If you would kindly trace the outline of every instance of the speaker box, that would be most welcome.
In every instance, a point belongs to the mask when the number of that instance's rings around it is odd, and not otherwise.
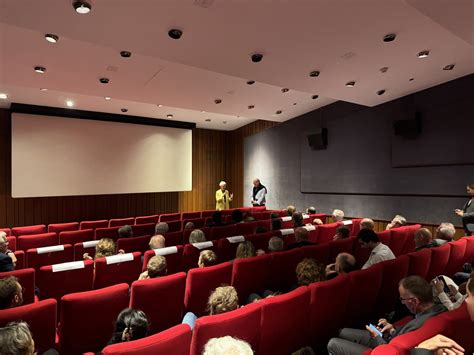
[[[328,141],[328,132],[327,128],[321,128],[315,133],[311,134],[307,136],[309,146],[310,146],[312,150],[323,150],[327,149]]]
[[[403,138],[410,139],[415,139],[421,134],[422,130],[422,124],[421,115],[418,111],[415,115],[415,119],[411,119],[399,120],[393,122],[394,134]]]

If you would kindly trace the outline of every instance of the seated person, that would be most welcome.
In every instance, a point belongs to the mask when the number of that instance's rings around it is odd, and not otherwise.
[[[458,287],[452,279],[443,275],[439,275],[441,276],[436,277],[431,281],[433,293],[433,298],[435,303],[439,304],[443,304],[448,310],[452,310],[460,307],[466,298],[466,282]],[[444,290],[447,285],[448,290]]]
[[[275,252],[283,251],[284,249],[284,244],[283,240],[279,237],[275,237],[277,236],[270,238],[269,242],[268,243],[268,250],[270,253]]]
[[[217,338],[212,338],[208,340],[204,348],[203,355],[221,355],[225,354],[232,355],[254,355],[251,346],[246,342],[242,340],[228,336]]]
[[[35,355],[35,344],[33,340],[32,336],[27,323],[23,322],[9,322],[4,328],[0,328],[0,354],[11,355]],[[58,353],[49,351],[43,354],[56,354]]]
[[[118,229],[118,232],[119,238],[128,238],[133,237],[133,231],[130,225],[125,225]]]
[[[303,221],[303,214],[300,212],[294,212],[292,215],[293,228],[301,227],[304,226]]]
[[[367,229],[374,230],[375,224],[373,220],[369,218],[363,218],[360,223],[360,229]]]
[[[155,236],[151,237],[149,244],[150,249],[157,249],[164,248],[165,246],[165,237],[162,235],[153,235]]]
[[[14,253],[9,249],[8,248],[8,242],[6,233],[4,231],[0,231],[0,272],[2,272],[13,271],[15,267],[17,259]]]
[[[415,244],[415,251],[422,250],[420,249],[430,248],[438,246],[433,240],[431,232],[426,228],[421,228],[417,230],[416,231],[414,236]]]
[[[343,252],[338,254],[336,258],[335,263],[327,265],[326,268],[326,279],[328,280],[334,278],[338,275],[348,273],[355,270],[356,266],[356,260],[354,256],[348,253]]]
[[[292,216],[295,211],[296,213],[296,207],[292,205],[289,205],[286,210],[288,215],[288,216]]]
[[[296,269],[297,283],[298,283],[297,287],[305,285],[305,287],[315,282],[322,281],[326,279],[325,267],[323,264],[319,263],[314,259],[310,258],[305,258],[297,265]]]
[[[241,223],[243,221],[244,217],[244,216],[241,210],[237,209],[238,210],[233,210],[231,213],[231,217],[232,223]]]
[[[200,252],[200,253],[198,261],[198,268],[202,268],[215,265],[217,264],[217,256],[215,252],[211,250],[204,250]]]
[[[280,230],[282,227],[282,223],[280,218],[274,218],[276,219],[272,219],[272,229],[273,231],[278,230]]]
[[[212,221],[207,225],[210,227],[220,226],[224,226],[225,224],[222,220],[222,212],[220,211],[214,211],[212,215]]]
[[[268,231],[265,226],[259,225],[261,226],[257,226],[255,230],[255,234],[259,234],[266,233]]]
[[[407,222],[406,218],[400,215],[396,215],[392,220],[386,227],[386,231],[387,230],[395,228],[398,228],[406,225]]]
[[[113,334],[107,345],[113,344],[140,339],[146,337],[148,333],[149,323],[147,317],[143,311],[131,308],[127,308],[122,310],[118,316],[116,321],[114,333]]]
[[[186,223],[184,227],[184,230],[191,230],[195,229],[194,223],[189,221],[189,222]]]
[[[281,218],[280,217],[278,212],[277,212],[271,212],[270,218],[273,219]]]
[[[197,243],[205,242],[206,241],[206,237],[203,231],[199,229],[196,229],[192,231],[189,236],[189,242],[190,244]]]
[[[0,280],[0,310],[16,307],[22,305],[23,301],[23,294],[22,287],[17,278],[13,276],[9,276]]]
[[[447,242],[449,242],[453,240],[456,232],[456,230],[453,224],[451,223],[442,223],[437,227],[436,232],[435,239],[434,241],[439,245],[441,245]]]
[[[239,243],[239,244],[236,251],[236,259],[240,259],[252,257],[256,256],[256,251],[254,246],[252,242],[247,240],[246,241]]]
[[[322,220],[318,218],[314,218],[316,219],[313,219],[312,224],[315,225],[320,225],[324,224]]]
[[[334,209],[332,213],[333,222],[341,222],[344,218],[344,212],[342,210],[338,209]]]
[[[156,255],[149,259],[147,267],[147,270],[141,273],[138,280],[141,280],[154,278],[162,276],[165,276],[167,273],[167,265],[166,258],[162,256],[156,256]]]
[[[309,233],[307,229],[303,227],[299,227],[294,230],[295,239],[295,243],[288,245],[287,250],[290,250],[296,248],[305,246],[314,245],[314,243],[308,241],[309,235]]]
[[[350,237],[351,230],[346,226],[341,226],[336,229],[336,235],[334,235],[333,240],[338,240],[345,239]]]
[[[307,208],[306,211],[307,214],[316,214],[316,208],[312,206],[311,206]]]
[[[161,223],[157,223],[155,227],[155,235],[161,234],[162,235],[168,233],[169,229],[169,225],[165,222],[159,222]]]
[[[108,238],[101,238],[95,248],[96,250],[95,257],[93,258],[87,253],[83,253],[83,259],[86,260],[95,260],[99,258],[112,256],[117,254],[115,242],[112,239]],[[121,248],[118,252],[118,254],[124,254],[124,252]]]
[[[358,232],[357,239],[360,244],[362,248],[367,248],[371,250],[370,256],[361,269],[365,269],[373,265],[383,261],[395,259],[395,256],[388,246],[381,243],[377,234],[373,230],[367,229],[363,229]]]
[[[430,318],[446,310],[445,306],[439,305],[434,305],[433,300],[431,286],[427,281],[418,276],[408,276],[400,281],[399,286],[400,299],[411,312],[416,317],[401,327],[396,327],[391,324],[385,319],[380,319],[377,325],[379,329],[383,334],[383,337],[379,336],[366,325],[366,330],[345,328],[340,331],[338,338],[332,338],[328,344],[328,354],[361,354],[370,349],[380,345],[385,344],[395,337],[415,330],[419,328]]]

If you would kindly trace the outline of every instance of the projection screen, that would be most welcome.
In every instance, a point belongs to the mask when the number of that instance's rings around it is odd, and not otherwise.
[[[12,198],[27,197],[92,195],[178,191],[188,191],[192,189],[192,130],[184,129],[132,124],[13,113],[12,118]]]

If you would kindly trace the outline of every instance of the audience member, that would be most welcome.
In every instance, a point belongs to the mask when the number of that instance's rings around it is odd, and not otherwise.
[[[246,223],[253,222],[257,220],[249,213],[248,213],[245,218],[244,221]]]
[[[236,259],[240,259],[257,256],[256,255],[256,253],[255,248],[252,242],[247,240],[248,241],[240,242],[238,246],[236,252]]]
[[[373,230],[367,229],[363,229],[358,232],[357,239],[360,244],[362,248],[367,248],[371,250],[370,256],[361,269],[365,269],[373,265],[386,260],[396,259],[393,253],[388,246],[381,243],[377,234]]]
[[[277,236],[270,238],[269,242],[268,243],[268,250],[270,253],[284,250],[284,244],[283,240],[279,237],[275,237]]]
[[[348,253],[343,252],[338,254],[336,258],[335,263],[327,265],[326,270],[326,279],[330,279],[334,278],[338,275],[348,273],[355,270],[356,266],[356,260],[354,256]]]
[[[198,268],[202,268],[215,265],[217,264],[217,256],[215,252],[211,250],[204,250],[200,252],[200,253],[198,261]]]
[[[453,240],[456,232],[456,230],[453,224],[444,222],[439,225],[436,230],[435,241],[438,245],[441,245],[445,243]]]
[[[169,229],[169,227],[167,223],[165,222],[161,222],[157,224],[156,223],[155,230],[155,235],[161,234],[162,235],[168,233]]]
[[[274,218],[276,219],[272,219],[272,229],[273,231],[278,230],[280,230],[282,227],[282,223],[280,218]]]
[[[161,256],[156,256],[156,255],[149,259],[147,267],[147,270],[141,273],[139,277],[139,280],[149,279],[167,275],[167,262],[165,257]]]
[[[203,355],[221,355],[225,354],[230,355],[253,355],[252,349],[248,343],[242,340],[234,338],[230,336],[226,336],[218,338],[213,338],[209,339],[204,348]]]
[[[438,246],[433,240],[431,232],[426,228],[421,228],[417,230],[416,231],[414,236],[415,246],[415,251],[422,250],[420,249],[430,248]]]
[[[288,216],[292,216],[295,211],[296,213],[296,207],[292,205],[289,205],[286,210],[287,210],[287,212]]]
[[[315,225],[320,225],[324,224],[322,220],[318,218],[314,218],[316,219],[313,219],[312,224]]]
[[[150,240],[149,245],[150,249],[157,249],[164,248],[165,246],[165,237],[162,235],[154,235]]]
[[[407,222],[405,217],[404,217],[400,215],[396,215],[392,220],[386,227],[386,231],[387,230],[395,228],[398,228],[406,225]]]
[[[400,327],[396,327],[391,324],[385,319],[380,319],[377,325],[378,329],[384,334],[384,337],[379,336],[367,326],[365,330],[345,328],[340,331],[339,338],[332,338],[328,344],[328,350],[329,354],[361,354],[370,349],[382,344],[386,343],[395,337],[415,330],[421,327],[427,319],[447,310],[443,305],[434,305],[433,300],[431,286],[427,281],[418,276],[408,276],[400,281],[399,286],[400,299],[405,305],[411,313],[415,314],[415,318],[404,325]]]
[[[257,226],[255,230],[255,234],[259,234],[266,233],[268,231],[266,227],[262,225],[258,225],[260,226]]]
[[[440,275],[431,281],[433,293],[433,298],[435,303],[442,304],[449,310],[455,309],[461,306],[461,305],[467,297],[466,293],[462,294],[460,291],[462,290],[460,286],[459,288],[452,279],[444,275]],[[449,290],[444,290],[446,286]]]
[[[304,226],[303,221],[303,214],[300,212],[294,212],[292,215],[293,228],[301,227]]]
[[[343,220],[344,218],[344,212],[342,210],[338,209],[334,209],[332,213],[333,222],[339,222]]]
[[[10,322],[4,327],[0,329],[0,354],[9,355],[31,355],[35,354],[35,345],[27,323],[23,322]],[[47,354],[54,354],[48,351]]]
[[[277,212],[271,212],[270,218],[273,219],[280,218],[279,213]]]
[[[316,208],[312,206],[311,206],[307,208],[306,211],[307,214],[316,214]]]
[[[308,241],[309,235],[309,233],[307,229],[303,227],[299,227],[294,230],[295,239],[295,243],[288,245],[287,250],[305,246],[314,245],[314,243]]]
[[[19,306],[23,303],[23,298],[22,287],[17,278],[13,276],[9,276],[0,280],[0,310],[11,308]]]
[[[0,231],[0,272],[2,272],[13,271],[15,267],[17,261],[16,257],[12,251],[8,249],[8,243],[9,245],[7,238],[6,233],[2,231]]]
[[[334,235],[333,240],[337,240],[349,238],[351,233],[351,230],[346,226],[341,226],[336,229],[336,235]]]
[[[367,229],[374,230],[375,224],[373,220],[369,218],[363,218],[360,223],[360,229]]]
[[[203,231],[199,229],[196,229],[192,231],[189,236],[189,242],[190,244],[197,243],[205,242],[206,241],[206,237]]]
[[[116,245],[114,241],[112,239],[108,238],[101,238],[95,248],[96,249],[95,256],[94,258],[90,257],[88,253],[84,253],[83,255],[83,259],[88,260],[94,260],[98,258],[107,257],[115,255],[117,253],[116,249]],[[123,249],[118,251],[119,255],[124,253]]]
[[[222,220],[222,212],[220,211],[214,211],[211,217],[212,221],[207,225],[210,227],[220,226],[224,226],[225,224]]]
[[[130,225],[125,225],[118,229],[118,232],[119,238],[128,238],[133,237],[133,231]]]
[[[231,212],[231,217],[232,223],[239,223],[243,221],[244,217],[244,216],[241,210],[240,209],[236,209]]]
[[[140,339],[146,337],[148,333],[149,323],[147,317],[143,311],[131,308],[126,308],[120,312],[117,318],[115,326],[115,330],[110,340],[107,345],[113,344]]]
[[[318,263],[315,259],[309,258],[305,258],[297,265],[296,270],[296,274],[297,278],[298,286],[303,286],[303,285],[307,286],[315,282],[321,281],[325,280],[325,265]]]
[[[190,221],[189,221],[185,224],[184,229],[185,230],[191,230],[195,229],[194,223]]]

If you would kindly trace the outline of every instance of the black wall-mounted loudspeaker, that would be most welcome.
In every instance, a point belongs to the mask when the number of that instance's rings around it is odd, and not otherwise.
[[[415,112],[415,119],[407,119],[394,121],[393,124],[394,134],[403,138],[408,139],[414,139],[418,137],[422,132],[422,121],[420,112]]]
[[[326,128],[320,128],[314,133],[307,136],[309,146],[310,146],[312,150],[323,150],[327,149],[328,141],[328,129]]]

